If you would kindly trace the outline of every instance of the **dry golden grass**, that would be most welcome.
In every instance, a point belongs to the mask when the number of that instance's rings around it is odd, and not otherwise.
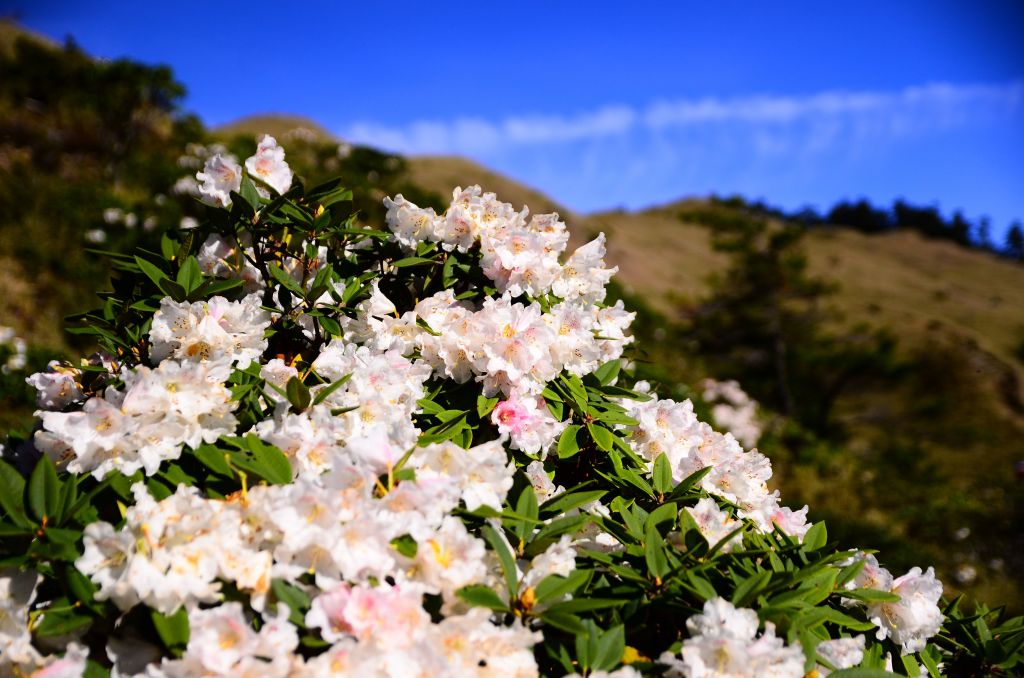
[[[47,36],[37,33],[18,24],[13,19],[0,19],[0,54],[7,56],[13,55],[14,45],[19,38],[27,38],[41,45],[47,46],[56,49],[60,47],[58,43]]]
[[[337,137],[318,123],[310,119],[301,116],[285,114],[256,114],[244,117],[213,129],[212,133],[214,137],[224,138],[242,135],[248,135],[255,138],[263,134],[268,134],[275,137],[279,142],[284,143],[288,134],[297,130],[309,130],[317,139],[327,141],[338,141]]]

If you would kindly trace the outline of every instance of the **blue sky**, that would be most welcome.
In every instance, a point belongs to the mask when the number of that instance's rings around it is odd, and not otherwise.
[[[270,2],[55,2],[51,0],[0,0],[0,10],[57,39],[70,34],[92,54],[170,64],[189,90],[187,105],[212,126],[257,111],[306,114],[345,138],[411,153],[460,153],[539,188],[578,211],[650,205],[688,195],[739,193],[791,209],[863,196],[882,204],[899,197],[976,217],[989,214],[997,231],[1024,214],[1024,41],[1024,4],[1017,2],[617,2],[416,3]]]

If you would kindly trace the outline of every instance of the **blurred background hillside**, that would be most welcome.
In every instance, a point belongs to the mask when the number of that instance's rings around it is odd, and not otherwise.
[[[539,212],[558,211],[570,226],[575,247],[602,231],[609,236],[609,260],[620,268],[616,293],[638,310],[638,370],[668,396],[701,398],[701,379],[735,379],[760,405],[763,433],[757,446],[774,460],[777,484],[790,505],[811,504],[813,519],[828,519],[831,536],[846,545],[872,545],[894,570],[934,562],[948,590],[1024,611],[1024,485],[1015,466],[1024,455],[1024,237],[1009,199],[990,209],[1002,218],[985,218],[986,204],[963,205],[978,217],[941,209],[930,199],[859,198],[856,185],[817,206],[757,192],[734,196],[726,184],[715,195],[679,176],[666,200],[620,201],[632,209],[594,208],[593,200],[570,201],[541,180],[524,182],[465,157],[435,151],[471,151],[473,146],[400,144],[382,131],[340,134],[336,123],[293,115],[271,115],[256,94],[235,117],[195,113],[177,72],[132,59],[101,59],[75,45],[7,20],[0,32],[0,327],[0,430],[29,433],[33,395],[22,380],[54,358],[69,358],[92,348],[75,334],[64,333],[64,316],[96,306],[95,290],[105,289],[110,261],[99,252],[158,247],[160,232],[202,217],[204,207],[193,198],[191,178],[213,152],[251,155],[257,134],[276,135],[296,173],[311,183],[339,174],[350,187],[364,223],[383,223],[382,197],[401,193],[414,202],[442,209],[453,186],[478,183],[506,201]],[[1017,125],[1024,89],[1014,85],[970,100],[970,112],[995,96]]]

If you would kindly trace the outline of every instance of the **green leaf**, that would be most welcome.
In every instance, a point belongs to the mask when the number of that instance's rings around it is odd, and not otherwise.
[[[184,288],[186,294],[189,294],[201,286],[203,282],[203,276],[196,257],[192,256],[188,256],[182,264],[179,269],[176,282]]]
[[[731,598],[731,602],[738,607],[749,607],[751,602],[755,600],[758,593],[766,587],[771,578],[771,571],[767,570],[761,570],[748,577],[737,586]]]
[[[26,514],[24,503],[24,495],[25,481],[23,477],[15,468],[5,461],[0,460],[0,507],[11,521],[20,526],[27,527],[33,524]]]
[[[81,678],[110,678],[111,672],[110,670],[102,666],[93,659],[88,659]]]
[[[176,657],[180,657],[184,651],[190,636],[188,614],[183,606],[171,615],[165,615],[155,610],[150,610],[152,622],[164,646]]]
[[[289,609],[289,619],[294,625],[303,626],[306,612],[311,608],[311,597],[300,588],[281,579],[272,579],[271,584],[271,590],[274,596],[278,601],[287,605]]]
[[[660,578],[666,575],[670,570],[669,564],[665,550],[664,540],[654,525],[651,525],[646,532],[644,555],[649,571],[656,577]]]
[[[870,603],[897,602],[901,600],[900,596],[894,593],[868,588],[862,588],[849,591],[842,591],[841,596]]]
[[[811,551],[823,548],[827,542],[827,530],[824,522],[817,522],[808,531],[804,537],[803,542],[804,551]]]
[[[594,441],[600,449],[606,452],[611,451],[614,447],[614,434],[609,430],[603,426],[587,423],[587,429]]]
[[[98,589],[89,578],[73,566],[64,567],[63,578],[71,594],[84,605],[96,611],[101,607],[95,602],[95,594]]]
[[[477,411],[478,417],[482,420],[492,412],[499,400],[497,397],[489,398],[481,394],[477,399]]]
[[[299,283],[290,275],[282,269],[279,265],[273,263],[268,266],[269,273],[277,282],[300,298],[305,298],[305,292]]]
[[[500,598],[497,593],[487,586],[481,585],[471,585],[462,588],[456,591],[457,596],[465,602],[473,606],[484,607],[495,611],[504,612],[510,611],[507,603]]]
[[[670,463],[666,455],[662,453],[655,459],[653,470],[653,483],[655,491],[662,495],[670,492],[672,488],[672,471]]]
[[[414,538],[409,534],[405,534],[391,540],[390,544],[394,548],[402,555],[408,558],[413,558],[417,555],[418,549],[418,545]]]
[[[576,615],[551,609],[540,613],[539,618],[544,622],[549,625],[572,634],[583,634],[587,633],[587,628],[583,623],[581,619]]]
[[[531,520],[515,521],[514,526],[514,533],[523,541],[532,530],[534,522],[538,517],[538,503],[532,483],[524,486],[518,497],[515,510],[517,514],[524,516]]]
[[[32,534],[35,532],[36,528],[30,524],[28,525],[16,525],[11,523],[0,521],[0,537],[10,537],[27,536]]]
[[[704,601],[712,599],[718,595],[712,584],[705,578],[692,571],[688,571],[686,577],[688,582],[693,589]]]
[[[501,536],[497,533],[493,527],[489,525],[485,525],[482,529],[482,533],[485,539],[497,555],[504,574],[506,585],[511,596],[516,597],[518,593],[518,585],[517,572],[514,558]]]
[[[830,678],[893,678],[898,675],[882,669],[851,668],[835,671],[829,674]]]
[[[205,444],[193,451],[193,455],[206,467],[215,473],[231,478],[234,475],[226,458],[227,452],[223,449],[210,444]]]
[[[578,515],[566,516],[556,519],[540,528],[538,532],[534,535],[524,552],[528,556],[536,556],[557,540],[561,535],[569,533],[575,534],[592,518],[586,513]]]
[[[596,369],[592,374],[602,386],[607,386],[618,376],[622,365],[621,360],[617,359],[605,363]]]
[[[591,490],[587,491],[574,491],[563,493],[550,499],[540,506],[539,513],[540,517],[549,517],[562,514],[579,507],[590,503],[599,499],[606,494],[607,490]]]
[[[321,403],[335,391],[348,382],[351,378],[352,374],[351,373],[344,376],[324,387],[319,389],[312,401],[313,406],[319,405]]]
[[[395,261],[390,264],[396,268],[401,268],[415,266],[420,266],[430,264],[436,264],[437,260],[430,258],[412,256]]]
[[[90,625],[93,619],[91,615],[77,609],[67,609],[72,606],[66,598],[61,598],[53,602],[51,607],[52,611],[45,611],[40,622],[34,629],[34,635],[42,637],[60,636],[71,633]]]
[[[136,255],[134,259],[140,270],[159,288],[162,281],[168,280],[167,274],[162,270],[150,262]]]
[[[158,286],[163,293],[171,297],[176,301],[184,301],[187,296],[186,289],[169,278],[165,278],[158,283]]]
[[[311,404],[311,396],[309,388],[303,382],[299,377],[291,377],[287,383],[286,388],[287,396],[290,403],[296,412],[302,412]]]
[[[563,576],[555,574],[549,575],[539,582],[535,589],[535,597],[538,604],[545,603],[551,600],[557,599],[567,594],[571,594],[589,582],[593,574],[593,570],[575,570],[567,576]]]
[[[291,465],[286,455],[277,448],[262,441],[254,434],[249,434],[243,439],[235,439],[236,443],[240,445],[239,451],[229,453],[231,464],[240,468],[247,473],[252,473],[264,479],[271,484],[286,484],[291,482],[293,477]]]
[[[667,503],[659,506],[648,515],[645,524],[645,529],[670,521],[674,522],[678,515],[678,506],[674,503]]]
[[[581,597],[556,604],[550,608],[553,611],[574,613],[616,607],[620,607],[625,605],[630,601],[622,599],[596,598]]]
[[[240,183],[239,194],[254,210],[258,210],[261,204],[259,194],[252,179],[247,175],[243,175]]]
[[[621,662],[625,648],[624,626],[620,624],[603,633],[598,640],[596,650],[591,652],[591,668],[598,671],[614,669]]]
[[[330,336],[341,336],[343,333],[341,326],[338,321],[331,317],[326,315],[320,315],[317,319],[326,334]]]
[[[669,500],[676,500],[682,498],[690,489],[698,484],[712,470],[713,466],[707,466],[689,475],[675,487],[671,493],[666,499]]]
[[[557,453],[559,458],[568,458],[573,456],[579,452],[580,448],[577,439],[577,433],[582,427],[576,424],[567,426],[560,436],[557,445]]]
[[[212,296],[220,294],[242,286],[245,281],[240,278],[230,278],[222,280],[215,280],[211,279],[206,281],[197,291],[207,296]]]
[[[47,455],[43,455],[37,463],[28,482],[28,503],[30,509],[37,519],[41,521],[45,518],[49,519],[57,513],[60,489],[60,482],[57,477],[53,463]]]

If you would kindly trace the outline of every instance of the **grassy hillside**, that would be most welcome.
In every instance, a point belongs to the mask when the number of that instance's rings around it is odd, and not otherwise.
[[[1014,355],[1024,338],[1024,267],[986,252],[965,249],[947,241],[931,240],[909,231],[869,235],[846,229],[812,231],[806,241],[812,272],[840,284],[834,303],[853,321],[871,321],[900,329],[899,334],[920,338],[937,324],[974,342],[1008,364],[1014,362]],[[709,232],[690,214],[699,214],[700,201],[691,200],[635,213],[610,212],[590,216],[582,225],[585,230],[602,230],[608,234],[610,257],[620,267],[621,281],[648,295],[652,305],[671,314],[677,303],[691,300],[705,292],[708,273],[721,268],[723,256],[712,250]]]
[[[338,141],[334,135],[318,123],[308,118],[294,115],[274,114],[256,114],[244,117],[211,130],[211,135],[215,138],[230,138],[238,136],[256,137],[263,134],[269,134],[282,142],[290,135],[300,134],[321,141]]]

